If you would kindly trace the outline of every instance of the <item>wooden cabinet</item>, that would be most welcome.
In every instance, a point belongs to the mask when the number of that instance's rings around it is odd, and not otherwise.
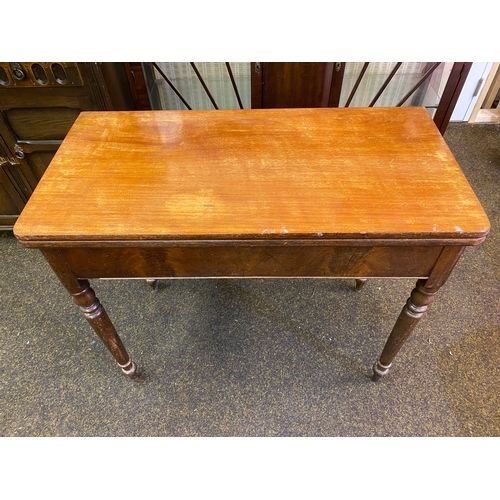
[[[265,62],[265,63],[252,63],[252,108],[285,108],[338,107],[339,103],[345,64],[337,62]]]
[[[120,110],[130,110],[135,108],[126,72],[122,63],[76,63],[26,62],[14,63],[0,62],[0,229],[11,229],[68,131],[81,111]]]

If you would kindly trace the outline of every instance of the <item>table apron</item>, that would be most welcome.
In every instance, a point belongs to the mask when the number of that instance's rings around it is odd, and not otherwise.
[[[78,279],[106,278],[245,277],[355,277],[363,278],[378,277],[425,278],[429,276],[444,247],[440,246],[374,246],[318,247],[310,246],[276,247],[229,246],[225,247],[178,247],[160,248],[156,247],[100,248],[63,248],[60,250]]]

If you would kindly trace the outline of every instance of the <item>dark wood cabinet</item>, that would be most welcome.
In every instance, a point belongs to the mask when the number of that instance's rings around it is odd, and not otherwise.
[[[300,108],[323,107],[339,107],[339,102],[345,63],[329,62],[267,62],[265,63],[252,63],[252,108]]]
[[[135,106],[126,71],[122,63],[108,63],[0,62],[0,229],[11,229],[67,133],[81,111],[120,110],[133,110]]]

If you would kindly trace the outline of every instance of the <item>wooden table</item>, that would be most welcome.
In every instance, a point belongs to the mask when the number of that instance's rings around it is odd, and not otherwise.
[[[468,245],[479,245],[489,232],[489,221],[455,160],[424,108],[291,109],[200,111],[83,112],[75,122],[15,226],[15,234],[23,245],[40,249],[58,277],[127,376],[134,377],[138,371],[87,280],[97,278],[270,277],[356,278],[358,289],[368,278],[413,278],[417,281],[374,367],[374,380],[387,374],[393,360]]]

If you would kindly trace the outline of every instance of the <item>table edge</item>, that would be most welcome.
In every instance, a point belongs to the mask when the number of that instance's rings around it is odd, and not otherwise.
[[[64,248],[68,247],[91,248],[122,247],[202,247],[261,246],[271,247],[276,246],[476,246],[482,244],[486,238],[488,233],[478,237],[453,237],[430,238],[425,236],[419,237],[381,238],[366,237],[360,238],[269,238],[265,239],[237,238],[184,239],[111,239],[107,240],[97,239],[93,240],[89,239],[82,240],[70,239],[43,239],[21,238],[16,236],[20,244],[29,248]]]

